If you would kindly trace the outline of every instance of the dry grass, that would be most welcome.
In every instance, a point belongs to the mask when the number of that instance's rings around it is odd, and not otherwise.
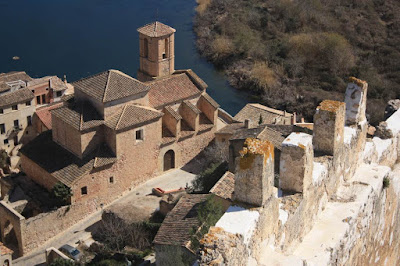
[[[217,59],[228,56],[232,53],[234,49],[234,45],[232,43],[230,39],[224,36],[218,35],[213,41],[211,47],[212,50],[215,58],[213,59]]]
[[[201,14],[206,10],[208,6],[211,2],[211,0],[196,0],[196,1],[198,5],[196,8],[196,11],[200,14]]]
[[[278,81],[278,78],[275,72],[267,66],[267,64],[263,62],[256,62],[253,67],[251,74],[252,78],[254,78],[257,82],[257,83],[263,87],[268,88],[272,88],[276,86]]]

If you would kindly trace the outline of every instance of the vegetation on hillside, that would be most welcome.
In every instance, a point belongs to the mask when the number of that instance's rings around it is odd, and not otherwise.
[[[396,0],[209,0],[198,0],[199,5],[194,27],[198,37],[197,44],[201,53],[216,65],[225,70],[232,85],[240,89],[247,90],[260,102],[276,108],[296,111],[311,120],[316,107],[322,99],[342,100],[348,76],[355,76],[369,82],[368,109],[370,122],[375,123],[382,119],[387,99],[400,97],[400,15],[400,1]]]
[[[206,169],[198,175],[195,178],[192,182],[192,186],[194,190],[198,193],[208,193],[210,190],[219,180],[225,173],[228,169],[228,163],[226,162],[218,162],[216,163],[212,163],[209,168]]]

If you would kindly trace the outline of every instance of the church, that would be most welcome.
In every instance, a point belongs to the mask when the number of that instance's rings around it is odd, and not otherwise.
[[[115,199],[125,191],[165,171],[183,166],[197,155],[213,140],[218,118],[218,105],[206,92],[207,84],[191,70],[175,70],[174,37],[176,30],[160,22],[153,22],[138,29],[140,45],[140,66],[136,79],[117,70],[108,70],[74,82],[75,94],[61,107],[51,111],[52,130],[43,133],[21,149],[21,167],[26,174],[37,183],[50,190],[59,182],[70,188],[72,192],[70,203],[74,205],[82,203],[91,212]]]

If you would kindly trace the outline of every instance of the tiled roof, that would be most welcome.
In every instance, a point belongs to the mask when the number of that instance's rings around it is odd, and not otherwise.
[[[52,129],[52,124],[51,113],[50,111],[56,108],[58,108],[62,106],[63,104],[62,102],[58,102],[58,103],[47,106],[41,108],[36,110],[36,115],[45,126],[48,129]]]
[[[55,91],[60,91],[67,90],[68,88],[66,84],[59,78],[56,76],[52,76],[50,80],[50,87]]]
[[[241,128],[237,129],[231,137],[230,140],[242,139],[251,138],[257,138],[259,134],[263,131],[264,127],[262,126],[255,128]]]
[[[12,254],[13,252],[12,250],[8,248],[1,242],[0,243],[0,256],[9,255],[7,254]]]
[[[193,105],[190,101],[186,100],[183,102],[187,107],[188,107],[196,114],[200,114],[201,112],[197,107]]]
[[[8,85],[5,83],[9,82],[21,80],[25,82],[25,83],[32,80],[32,78],[24,72],[22,71],[18,72],[14,71],[16,72],[0,73],[0,92],[10,89]]]
[[[149,95],[149,99],[151,106],[157,109],[166,105],[170,105],[181,101],[187,99],[200,95],[202,91],[201,88],[197,87],[185,72],[180,74],[175,74],[168,77],[146,83],[150,88]]]
[[[104,103],[123,98],[143,92],[148,90],[147,86],[141,82],[119,71],[115,70],[109,70],[77,81],[73,83],[74,89],[79,90],[100,102]]]
[[[254,123],[258,123],[261,114],[263,120],[263,124],[274,124],[275,122],[281,124],[283,123],[283,121],[278,121],[283,119],[287,120],[291,118],[293,115],[284,111],[278,110],[264,106],[260,104],[248,104],[234,116],[234,120],[238,121],[243,122],[247,119]],[[274,120],[278,119],[277,121]]]
[[[171,106],[167,106],[164,108],[164,112],[167,112],[171,114],[177,121],[182,119],[182,116],[180,114],[173,110]]]
[[[208,102],[215,108],[219,108],[220,106],[217,102],[206,93],[204,92],[201,97],[205,99]]]
[[[282,148],[282,142],[283,142],[285,138],[281,133],[276,131],[272,129],[267,126],[264,129],[258,136],[259,139],[262,140],[267,140],[273,144],[275,148],[279,149],[280,151]]]
[[[228,124],[221,129],[216,132],[216,134],[226,134],[233,135],[236,130],[242,128],[244,128],[244,123],[231,123],[233,124]]]
[[[210,191],[210,193],[212,193],[222,198],[230,200],[233,200],[234,189],[235,181],[235,176],[232,172],[227,171],[213,187]]]
[[[153,22],[146,25],[137,29],[138,32],[150,37],[160,37],[168,35],[173,33],[177,31],[176,30],[160,22],[156,21],[157,22]]]
[[[131,104],[127,104],[121,111],[110,119],[106,121],[106,125],[111,128],[117,130],[121,130],[129,127],[138,125],[162,117],[163,113],[152,108]]]
[[[182,196],[182,197],[174,208],[168,214],[164,220],[154,240],[154,244],[175,245],[186,246],[190,240],[190,230],[194,227],[199,227],[198,215],[197,211],[200,204],[206,200],[209,194],[187,194]]]
[[[30,90],[26,88],[22,88],[12,92],[5,92],[1,94],[0,95],[0,107],[9,106],[14,104],[19,103],[25,102],[34,98],[34,95],[31,90]]]
[[[51,111],[52,114],[57,117],[61,120],[70,125],[77,130],[81,131],[96,127],[104,124],[104,121],[100,115],[97,111],[91,104],[87,102],[77,103],[73,102],[73,103]]]
[[[20,150],[22,154],[26,156],[65,185],[70,186],[81,177],[90,172],[94,168],[114,163],[117,160],[115,156],[106,144],[99,145],[99,147],[88,155],[83,159],[80,159],[60,146],[52,140],[52,131],[50,130],[43,133],[27,144]]]

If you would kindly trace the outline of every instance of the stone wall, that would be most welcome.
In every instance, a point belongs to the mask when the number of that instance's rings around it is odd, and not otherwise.
[[[367,83],[352,78],[346,94],[345,102],[352,103],[350,112],[345,112],[345,103],[329,101],[321,103],[314,118],[314,136],[303,133],[293,133],[284,141],[281,156],[281,186],[261,207],[248,209],[258,211],[260,215],[255,229],[251,236],[250,242],[236,239],[231,248],[215,240],[212,245],[204,244],[201,250],[200,264],[226,265],[228,261],[233,265],[394,265],[398,265],[400,261],[399,252],[400,222],[397,218],[400,214],[399,196],[400,192],[400,166],[396,165],[399,154],[400,122],[400,111],[396,112],[386,122],[383,132],[384,139],[379,138],[367,139],[365,113]],[[228,257],[236,252],[243,255],[232,262]],[[218,233],[223,238],[229,227]],[[247,192],[261,194],[256,188]],[[239,171],[235,177],[236,183],[241,176]],[[211,230],[205,239],[216,233]],[[257,175],[255,171],[252,178],[257,181]],[[253,165],[254,169],[261,169],[257,165]],[[258,175],[262,177],[262,172],[258,170]],[[305,141],[299,136],[304,134]]]

